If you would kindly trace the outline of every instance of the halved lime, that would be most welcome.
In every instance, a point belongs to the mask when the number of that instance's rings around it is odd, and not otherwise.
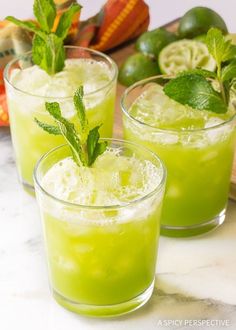
[[[214,71],[216,67],[215,61],[209,53],[206,45],[200,41],[183,39],[179,41],[174,42],[165,47],[160,53],[159,58],[159,64],[162,74],[175,75],[180,72],[191,69],[200,68],[205,69],[210,71]]]
[[[222,17],[212,9],[205,7],[194,7],[184,14],[184,15],[180,20],[178,31],[181,38],[193,38],[197,36],[202,34],[206,34],[211,27],[215,27],[221,30],[225,34],[228,32],[227,27]]]
[[[119,76],[118,78],[120,83],[126,86],[129,86],[138,81],[160,73],[159,69],[158,64],[154,58],[154,60],[148,56],[145,55],[141,53],[137,53],[133,55],[127,58],[128,59],[124,62],[119,71]]]

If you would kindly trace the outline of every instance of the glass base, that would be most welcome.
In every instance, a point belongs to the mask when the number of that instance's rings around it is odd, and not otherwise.
[[[55,299],[60,305],[69,310],[76,313],[87,316],[94,317],[113,317],[123,315],[131,312],[136,310],[144,305],[150,298],[152,294],[154,287],[154,280],[151,285],[143,293],[136,297],[128,301],[121,303],[113,305],[94,305],[82,304],[69,300],[54,290],[53,291],[53,295]]]
[[[226,207],[219,215],[209,221],[195,225],[191,226],[171,226],[161,225],[161,235],[165,236],[174,237],[186,237],[200,235],[208,232],[216,228],[224,222],[226,213]]]

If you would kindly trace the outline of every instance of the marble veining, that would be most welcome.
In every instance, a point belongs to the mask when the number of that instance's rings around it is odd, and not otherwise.
[[[42,237],[42,232],[38,210],[34,197],[25,193],[18,182],[17,178],[9,130],[1,127],[0,132],[0,284],[0,330],[78,330],[125,330],[133,329],[137,330],[180,329],[209,329],[205,326],[193,327],[185,324],[184,320],[224,320],[228,321],[228,326],[214,326],[213,329],[236,329],[236,206],[235,202],[229,202],[226,221],[221,227],[210,233],[197,238],[179,239],[173,239],[161,237],[158,258],[155,288],[152,298],[145,306],[136,312],[119,318],[109,319],[98,319],[86,318],[70,313],[55,303],[50,294],[48,286],[47,272]],[[175,320],[180,321],[167,326],[165,322]]]

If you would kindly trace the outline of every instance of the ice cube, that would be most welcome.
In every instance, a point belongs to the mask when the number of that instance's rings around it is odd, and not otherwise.
[[[59,255],[61,256],[57,256],[57,258],[54,258],[59,268],[60,267],[63,271],[70,272],[78,272],[79,268],[77,263],[76,263],[74,259],[67,257],[69,256],[65,256]]]
[[[21,90],[34,95],[40,95],[37,91],[38,89],[42,89],[50,81],[50,77],[46,72],[35,65],[35,66],[30,67],[23,70],[18,70],[20,69],[13,70],[11,78],[11,81],[14,86]]]

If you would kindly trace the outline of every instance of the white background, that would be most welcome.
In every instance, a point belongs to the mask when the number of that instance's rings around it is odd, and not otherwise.
[[[150,5],[151,20],[150,29],[160,26],[178,17],[182,16],[185,11],[192,7],[201,5],[203,6],[207,6],[217,11],[226,21],[228,28],[231,32],[236,32],[236,0],[146,0],[146,3]],[[13,15],[22,18],[27,18],[32,17],[32,8],[33,0],[0,0],[0,20],[4,18],[7,15]],[[82,15],[82,19],[85,19],[97,13],[102,5],[107,1],[104,0],[76,0],[83,6]]]

